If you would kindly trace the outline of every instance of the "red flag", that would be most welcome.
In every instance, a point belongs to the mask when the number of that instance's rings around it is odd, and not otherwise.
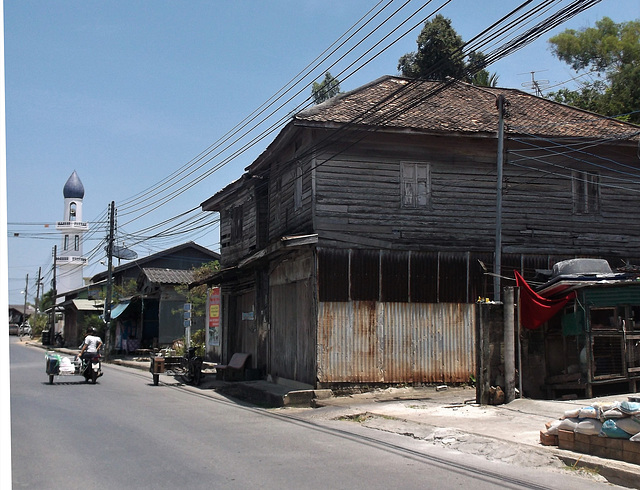
[[[532,329],[536,329],[555,315],[560,310],[565,306],[567,302],[575,297],[575,291],[562,298],[556,299],[544,298],[535,292],[518,272],[514,270],[517,285],[520,289],[520,315],[522,324],[525,328]]]

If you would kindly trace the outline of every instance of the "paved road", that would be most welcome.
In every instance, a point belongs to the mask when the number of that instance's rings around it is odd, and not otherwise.
[[[604,488],[599,484],[556,471],[535,470],[496,463],[490,465],[483,459],[452,452],[395,434],[386,434],[348,422],[303,420],[227,400],[216,393],[180,386],[154,386],[148,373],[110,365],[104,367],[105,374],[96,385],[86,384],[80,376],[61,377],[51,386],[44,371],[44,351],[11,340],[11,363],[12,459],[13,488],[153,489],[182,488],[272,488],[365,489],[390,488],[472,488],[476,490],[492,488]]]

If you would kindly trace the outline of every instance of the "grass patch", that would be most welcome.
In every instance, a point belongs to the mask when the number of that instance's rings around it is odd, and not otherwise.
[[[599,469],[595,467],[585,466],[580,466],[580,457],[571,465],[567,465],[566,468],[569,471],[573,471],[579,473],[581,473],[592,476],[599,476],[600,474]]]

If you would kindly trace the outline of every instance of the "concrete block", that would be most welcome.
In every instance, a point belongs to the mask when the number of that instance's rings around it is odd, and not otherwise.
[[[573,447],[573,451],[589,454],[591,449],[590,443],[588,442],[576,440],[574,439]]]
[[[558,432],[558,448],[568,450],[574,451],[574,432],[560,429]]]
[[[314,397],[314,390],[299,390],[297,391],[291,391],[286,394],[283,399],[284,406],[301,406],[310,407],[312,401]]]
[[[333,393],[332,390],[328,389],[315,389],[314,392],[315,398],[320,399],[328,399],[333,397]]]
[[[623,443],[622,447],[624,452],[634,453],[636,454],[640,454],[640,442],[635,442],[627,440],[623,440],[622,443]]]
[[[541,430],[540,433],[540,441],[542,445],[549,446],[558,446],[558,437],[559,436],[550,434],[545,430]]]
[[[635,464],[640,465],[640,453],[638,453],[627,451],[623,451],[622,456],[623,454],[623,461]]]
[[[605,440],[605,444],[607,448],[615,451],[619,451],[621,452],[623,448],[623,444],[624,440],[623,439],[609,438],[602,438]]]
[[[592,435],[589,435],[583,434],[576,432],[574,434],[574,442],[578,443],[589,444],[590,444]]]
[[[591,445],[588,454],[603,458],[609,458],[609,454],[610,450],[605,447],[605,446]]]
[[[607,439],[609,438],[597,436],[591,436],[590,442],[591,446],[600,447],[607,447]]]

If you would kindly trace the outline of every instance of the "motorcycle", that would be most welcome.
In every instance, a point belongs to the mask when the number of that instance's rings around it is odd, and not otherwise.
[[[84,377],[86,383],[90,382],[96,384],[97,378],[102,376],[101,363],[101,357],[99,353],[92,357],[87,356],[83,357],[75,356],[73,359],[67,356],[62,356],[58,353],[54,351],[47,351],[45,355],[46,369],[46,373],[49,378],[49,384],[53,384],[55,376],[80,375]]]
[[[181,359],[181,366],[183,370],[183,374],[182,376],[186,383],[197,386],[201,383],[202,373],[203,358],[196,355],[196,347],[189,347],[186,355]]]
[[[85,383],[91,381],[92,384],[96,384],[97,378],[102,376],[100,354],[98,353],[92,357],[81,357],[81,372],[85,379]]]

